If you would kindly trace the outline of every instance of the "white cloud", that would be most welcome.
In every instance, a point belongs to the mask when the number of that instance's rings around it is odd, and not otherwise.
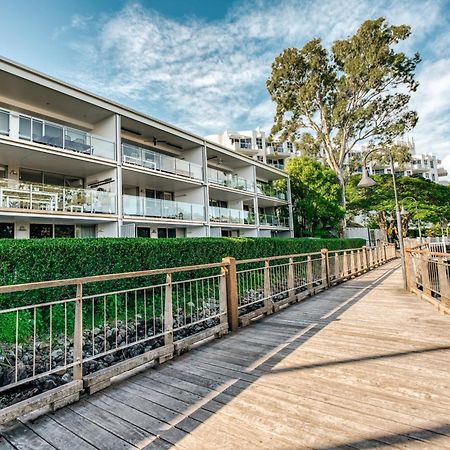
[[[78,71],[70,70],[69,79],[101,94],[132,105],[150,114],[204,135],[231,129],[247,129],[259,126],[270,127],[274,109],[265,88],[265,82],[270,73],[271,61],[287,46],[303,46],[306,41],[314,37],[321,37],[327,46],[335,39],[349,37],[365,19],[386,16],[391,23],[406,23],[412,25],[413,33],[407,44],[401,44],[405,51],[412,52],[430,42],[450,41],[450,35],[444,14],[445,2],[434,1],[382,0],[376,2],[353,0],[327,0],[319,2],[288,0],[250,0],[238,4],[221,20],[209,22],[193,18],[175,21],[137,3],[130,4],[114,15],[97,21],[80,16],[73,16],[70,25],[78,27],[96,23],[97,28],[94,37],[72,43],[72,49],[83,55],[83,64]],[[423,64],[420,72],[421,86],[413,102],[421,118],[417,131],[418,151],[434,151],[444,158],[449,137],[444,125],[450,114],[448,107],[450,80],[448,59],[436,60],[438,46],[434,45],[429,52],[434,59]],[[432,149],[425,133],[432,128],[438,134],[432,138]],[[441,30],[441,40],[436,39],[436,29]]]

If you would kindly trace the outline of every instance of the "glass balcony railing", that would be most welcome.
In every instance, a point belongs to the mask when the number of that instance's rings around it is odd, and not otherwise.
[[[236,189],[243,190],[249,192],[255,192],[255,184],[248,180],[244,178],[234,175],[228,174],[222,171],[212,168],[208,168],[208,182],[216,184],[223,186],[230,187]]]
[[[219,207],[215,207],[209,206],[209,215],[210,221],[215,222],[227,223],[238,224],[255,224],[255,219],[254,214],[248,211],[233,209]]]
[[[284,227],[288,228],[289,226],[289,219],[285,217],[279,217],[275,215],[260,213],[259,216],[259,221],[260,225],[265,225],[279,227]]]
[[[173,219],[182,220],[201,221],[205,220],[204,206],[197,204],[193,204],[160,199],[156,199],[129,195],[123,195],[123,211],[125,215]]]
[[[61,212],[84,213],[93,213],[116,214],[116,195],[113,193],[88,189],[82,189],[39,184],[25,183],[20,181],[3,179],[5,180],[0,180],[0,207],[5,208],[24,209],[28,210]]]
[[[108,159],[115,159],[115,144],[105,139],[95,136],[83,131],[32,117],[24,116],[19,116],[19,138],[30,141],[75,152],[82,153],[87,155],[96,156]]]
[[[202,166],[183,160],[168,156],[146,149],[123,143],[122,148],[123,162],[125,163],[137,165],[145,168],[174,174],[199,180],[203,180],[203,175]]]
[[[273,186],[262,183],[257,183],[257,192],[262,195],[275,198],[282,200],[286,200],[287,196],[286,192],[279,189],[274,188]]]
[[[9,135],[10,125],[10,115],[8,111],[0,110],[0,135]]]

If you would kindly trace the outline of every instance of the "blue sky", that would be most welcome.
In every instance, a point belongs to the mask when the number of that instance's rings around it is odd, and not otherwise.
[[[251,129],[259,126],[264,129],[270,129],[274,109],[265,88],[265,82],[270,73],[270,65],[275,56],[288,46],[300,47],[313,37],[321,37],[326,45],[337,39],[350,36],[363,20],[384,16],[392,23],[412,25],[413,35],[401,48],[410,53],[420,51],[423,60],[416,74],[421,84],[411,103],[419,114],[419,123],[412,134],[418,151],[435,153],[443,159],[446,167],[450,169],[450,0],[345,0],[229,0],[147,0],[135,1],[113,0],[27,0],[3,0],[0,20],[0,54],[4,56],[202,135],[229,130]]]

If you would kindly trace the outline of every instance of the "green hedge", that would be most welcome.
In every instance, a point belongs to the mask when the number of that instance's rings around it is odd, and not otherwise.
[[[0,285],[7,285],[115,273],[220,262],[224,256],[234,256],[237,260],[289,254],[316,252],[323,248],[332,250],[360,247],[366,243],[361,239],[307,239],[257,238],[200,238],[178,239],[60,239],[38,240],[0,240]],[[0,295],[0,309],[11,307],[34,304],[75,297],[75,288],[71,286],[61,288],[45,289]],[[85,285],[83,292],[87,295],[145,286],[164,282],[164,276],[105,282]],[[0,317],[0,340],[13,341],[15,330],[15,314]],[[32,318],[32,311],[22,311],[20,317],[20,336],[22,341],[29,336]],[[63,327],[62,319],[63,315],[62,306],[56,306],[53,312],[54,329],[59,329]],[[38,310],[37,325],[44,333],[48,320],[48,311]],[[183,279],[207,275],[212,271],[192,271],[178,274],[176,279]],[[73,315],[72,304],[68,316]],[[86,318],[91,314],[86,310]],[[85,307],[89,309],[89,301]]]

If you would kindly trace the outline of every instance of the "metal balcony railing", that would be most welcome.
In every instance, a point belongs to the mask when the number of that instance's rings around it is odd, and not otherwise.
[[[77,213],[93,213],[116,214],[116,194],[109,192],[99,191],[91,189],[83,189],[39,184],[25,183],[18,180],[0,180],[0,207],[5,208],[41,211],[66,212]]]
[[[210,221],[215,222],[227,223],[238,224],[255,224],[255,219],[254,214],[248,211],[226,208],[219,207],[215,207],[209,206],[209,215]]]
[[[249,192],[255,192],[255,184],[252,182],[242,177],[235,175],[228,174],[222,171],[212,168],[208,168],[208,181],[211,183],[232,188]]]
[[[137,165],[152,170],[166,172],[198,180],[203,180],[203,173],[202,166],[194,163],[172,157],[155,152],[151,150],[127,144],[122,144],[122,150],[123,162],[129,164]]]
[[[200,221],[205,220],[205,216],[204,207],[199,204],[195,204],[159,199],[150,198],[128,195],[123,195],[123,211],[125,215],[173,219],[179,220]]]
[[[19,138],[25,140],[34,142],[71,151],[104,158],[109,159],[115,159],[115,144],[109,140],[99,137],[78,129],[72,128],[55,123],[33,117],[20,115],[19,118]]]
[[[284,227],[288,228],[289,226],[289,219],[285,217],[279,217],[275,215],[267,214],[262,214],[260,213],[259,217],[259,221],[260,225],[265,225],[277,227]]]

